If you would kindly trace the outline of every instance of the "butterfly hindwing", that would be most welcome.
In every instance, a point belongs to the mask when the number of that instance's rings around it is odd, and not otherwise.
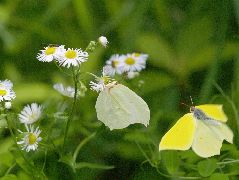
[[[187,113],[189,114],[186,114],[178,120],[174,126],[164,135],[159,145],[159,150],[187,150],[191,147],[193,140],[196,127],[196,122],[194,118],[192,113]]]
[[[216,136],[215,135],[215,134],[203,121],[199,120],[197,122],[197,128],[195,134],[194,140],[192,146],[193,151],[200,156],[205,158],[220,154],[220,149],[222,145],[222,140]]]
[[[222,123],[216,125],[206,121],[198,120],[197,123],[197,128],[195,134],[194,140],[192,146],[193,151],[200,156],[205,158],[220,154],[220,150],[224,139],[230,143],[232,143],[233,135],[232,131],[230,129],[226,124]]]

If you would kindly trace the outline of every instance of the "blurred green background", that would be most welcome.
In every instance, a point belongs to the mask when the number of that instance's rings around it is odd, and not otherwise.
[[[90,56],[89,61],[83,64],[82,71],[82,80],[87,86],[92,77],[85,72],[99,73],[107,59],[113,54],[121,54],[135,52],[141,52],[149,54],[147,68],[135,79],[123,82],[143,98],[148,104],[151,110],[151,118],[150,125],[146,128],[140,125],[133,125],[126,129],[111,131],[107,128],[84,147],[78,158],[79,161],[94,162],[115,166],[114,169],[104,171],[86,168],[78,170],[75,176],[68,167],[57,162],[58,158],[54,151],[48,153],[45,173],[52,179],[105,179],[165,179],[148,163],[140,164],[146,160],[140,148],[153,160],[161,162],[161,158],[158,152],[158,144],[162,136],[175,122],[180,116],[189,111],[187,107],[180,105],[181,101],[190,105],[190,94],[195,104],[208,103],[222,103],[229,118],[228,123],[235,133],[234,143],[239,146],[237,109],[239,90],[239,37],[238,33],[239,13],[239,1],[233,0],[111,0],[0,0],[0,80],[9,79],[13,82],[17,97],[13,103],[13,107],[18,113],[25,104],[33,102],[43,103],[48,114],[64,110],[68,101],[62,98],[52,87],[54,83],[62,82],[67,85],[72,85],[72,80],[62,74],[54,65],[37,61],[36,55],[47,43],[63,44],[67,47],[80,48],[84,49],[91,40],[95,40],[102,35],[108,37],[109,43],[108,48],[97,48]],[[89,90],[79,102],[77,116],[73,122],[69,151],[74,149],[81,140],[96,130],[99,124],[94,107],[97,94]],[[12,145],[7,129],[0,128],[0,175],[4,174],[13,161],[13,157],[8,150]],[[182,160],[173,158],[176,167],[167,169],[167,163],[158,163],[162,170],[170,174],[187,173],[182,166]],[[13,172],[23,179],[31,178],[21,167],[14,167]],[[232,101],[228,101],[219,91],[220,87]],[[180,157],[192,157],[188,155],[178,153]],[[36,153],[41,157],[44,152],[40,150]],[[59,130],[63,126],[61,122],[57,122]],[[238,151],[232,155],[238,158]],[[45,122],[53,120],[46,117]],[[194,155],[195,163],[199,158]],[[233,168],[239,170],[238,166]],[[189,150],[188,154],[193,154]]]

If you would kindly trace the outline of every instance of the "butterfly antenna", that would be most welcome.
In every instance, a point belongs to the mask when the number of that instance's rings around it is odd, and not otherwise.
[[[194,106],[193,99],[192,101],[192,96],[190,96],[190,98],[192,106]]]
[[[182,102],[181,103],[181,104],[186,106],[189,107],[190,107],[190,106]]]

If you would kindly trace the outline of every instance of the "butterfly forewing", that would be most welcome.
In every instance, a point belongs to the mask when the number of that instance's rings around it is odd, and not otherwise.
[[[204,104],[206,105],[201,105],[194,107],[197,109],[201,110],[207,117],[217,121],[224,122],[228,121],[227,120],[227,117],[224,112],[222,108],[222,105],[212,104]]]
[[[178,120],[176,124],[164,135],[159,145],[159,150],[186,150],[190,148],[192,144],[196,127],[196,123],[195,118],[194,118],[192,113],[187,113],[189,114],[186,114]]]

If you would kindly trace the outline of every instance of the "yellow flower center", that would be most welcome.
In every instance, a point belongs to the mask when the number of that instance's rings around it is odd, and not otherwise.
[[[55,47],[49,47],[45,50],[45,54],[48,55],[54,54],[56,49]]]
[[[101,78],[104,83],[104,84],[108,84],[110,82],[110,78],[108,76],[105,76],[101,77]]]
[[[36,114],[32,114],[29,119],[34,120],[36,118]]]
[[[119,63],[119,61],[117,60],[113,60],[112,63],[112,67],[115,68]]]
[[[135,64],[135,59],[131,58],[133,57],[128,57],[125,61],[126,64],[131,65]]]
[[[7,94],[7,91],[5,90],[1,90],[0,88],[0,96],[3,96]]]
[[[76,57],[77,55],[75,51],[73,50],[68,50],[65,54],[66,58],[71,59],[77,58]]]
[[[139,57],[140,55],[140,53],[134,53],[135,58],[136,57]]]
[[[33,133],[30,133],[28,136],[29,144],[32,145],[36,142],[37,138]]]

